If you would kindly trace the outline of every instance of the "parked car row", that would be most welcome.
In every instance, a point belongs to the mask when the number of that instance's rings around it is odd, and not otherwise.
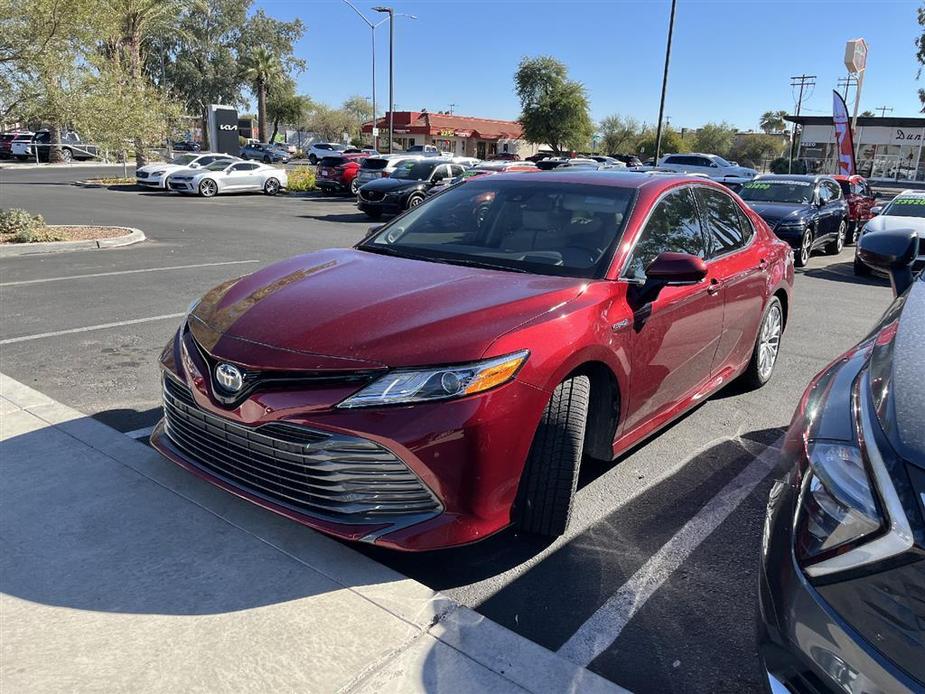
[[[10,132],[0,135],[0,159],[14,158],[20,161],[35,160],[48,162],[53,144],[52,132],[46,129],[35,132],[27,131]],[[99,154],[98,146],[83,141],[77,132],[69,130],[61,133],[60,155],[61,161],[68,162],[75,160],[87,160],[96,158]]]
[[[160,162],[141,167],[136,170],[136,183],[144,188],[196,195],[208,198],[227,192],[261,192],[273,196],[288,186],[287,171],[266,164],[249,161],[232,155],[204,152],[179,155],[169,162]]]

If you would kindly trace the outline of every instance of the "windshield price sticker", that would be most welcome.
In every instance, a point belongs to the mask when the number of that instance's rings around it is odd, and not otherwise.
[[[772,185],[768,183],[762,183],[758,182],[756,183],[749,183],[744,186],[744,188],[751,189],[769,189]]]
[[[925,198],[898,198],[893,201],[893,205],[925,205]]]

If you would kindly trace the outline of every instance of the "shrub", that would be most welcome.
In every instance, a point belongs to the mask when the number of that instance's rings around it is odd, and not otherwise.
[[[20,235],[31,235],[38,229],[44,226],[44,220],[41,215],[34,215],[25,210],[19,209],[11,209],[7,210],[0,210],[0,234],[13,236],[15,241]]]
[[[310,191],[315,189],[316,175],[314,169],[306,166],[299,166],[288,171],[288,190],[294,192],[301,192]]]

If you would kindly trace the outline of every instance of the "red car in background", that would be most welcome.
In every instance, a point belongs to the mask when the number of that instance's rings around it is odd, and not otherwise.
[[[217,286],[194,305],[161,355],[165,412],[150,441],[163,455],[213,484],[286,517],[338,537],[405,550],[425,550],[476,542],[512,524],[527,532],[556,537],[567,527],[583,454],[609,461],[682,415],[735,378],[755,388],[771,379],[787,317],[794,272],[791,250],[733,192],[705,178],[602,171],[573,171],[560,173],[484,175],[451,188],[378,227],[352,249],[332,249],[294,257]]]
[[[831,176],[838,182],[849,207],[848,227],[845,242],[850,244],[855,241],[860,230],[868,220],[872,218],[871,208],[876,205],[876,199],[868,182],[863,176],[857,175],[846,176],[841,174]]]
[[[357,194],[358,187],[356,177],[362,162],[370,154],[362,153],[354,154],[340,154],[324,157],[319,160],[317,169],[316,184],[324,195],[341,194]]]

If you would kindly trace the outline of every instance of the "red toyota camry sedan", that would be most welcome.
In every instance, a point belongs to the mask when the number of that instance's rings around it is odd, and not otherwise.
[[[527,532],[556,536],[567,527],[582,455],[608,461],[660,429],[736,377],[758,387],[771,379],[787,317],[793,278],[792,253],[734,193],[708,179],[640,173],[581,172],[486,176],[451,188],[380,227],[353,248],[321,251],[291,258],[216,287],[195,304],[162,355],[164,415],[151,440],[164,456],[228,491],[313,528],[344,538],[405,550],[424,550],[476,542],[512,524]]]

